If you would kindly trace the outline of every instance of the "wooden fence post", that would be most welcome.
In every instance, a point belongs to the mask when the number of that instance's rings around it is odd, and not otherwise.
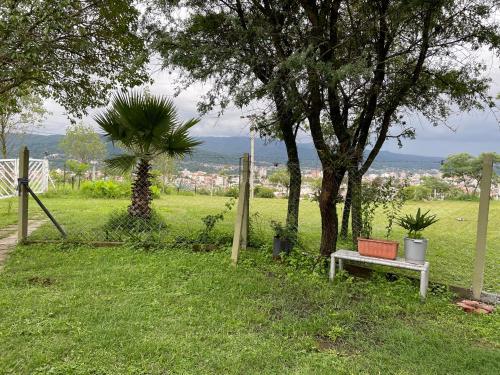
[[[28,228],[28,191],[26,185],[21,184],[19,189],[18,208],[18,242],[20,243],[25,242],[27,238]],[[20,151],[19,160],[19,171],[18,178],[24,180],[28,179],[29,175],[29,150],[25,145]]]
[[[244,153],[242,160],[242,173],[239,188],[239,194],[237,212],[235,222],[231,258],[233,265],[237,264],[239,256],[239,252],[241,248],[246,249],[248,238],[249,194],[249,157],[248,153]]]
[[[477,227],[476,250],[472,286],[473,298],[478,299],[480,298],[483,286],[487,237],[487,233],[489,209],[490,199],[491,185],[493,166],[493,154],[486,154],[484,157],[484,161],[482,175],[480,185],[480,197]]]
[[[249,211],[250,189],[251,184],[250,182],[251,170],[250,165],[250,161],[247,157],[245,166],[245,157],[243,157],[243,173],[245,176],[244,180],[246,185],[243,189],[245,194],[244,200],[243,215],[242,228],[241,249],[245,250],[247,248],[249,231]]]

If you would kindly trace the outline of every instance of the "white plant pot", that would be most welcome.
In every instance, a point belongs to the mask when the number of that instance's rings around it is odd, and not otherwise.
[[[424,264],[425,262],[426,252],[428,243],[428,239],[414,239],[405,237],[404,240],[404,246],[405,260],[408,262],[418,264]]]

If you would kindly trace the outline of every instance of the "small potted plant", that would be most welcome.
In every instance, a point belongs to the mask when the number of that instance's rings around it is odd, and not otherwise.
[[[374,239],[370,238],[371,231],[367,231],[365,227],[364,227],[361,233],[362,237],[358,237],[357,242],[357,246],[359,254],[366,256],[388,259],[392,260],[396,259],[399,245],[398,241],[394,241],[386,239]]]
[[[360,237],[357,238],[357,248],[360,255],[388,259],[392,260],[396,259],[398,251],[399,243],[388,239],[392,230],[393,221],[404,203],[403,197],[393,185],[394,180],[389,180],[382,185],[370,184],[364,184],[361,205],[361,226]],[[376,211],[381,204],[387,220],[385,239],[372,239],[371,237]]]
[[[273,247],[273,258],[278,258],[281,252],[286,252],[284,253],[289,254],[293,247],[293,241],[290,239],[294,237],[292,237],[290,229],[288,227],[284,226],[279,222],[273,220],[271,223],[271,227],[274,232]]]
[[[408,231],[407,237],[404,238],[404,246],[405,258],[407,262],[419,264],[425,263],[425,257],[428,244],[428,240],[422,236],[423,230],[438,221],[435,215],[429,215],[430,210],[422,214],[420,208],[418,208],[416,215],[408,215],[399,218],[398,223],[400,226]]]

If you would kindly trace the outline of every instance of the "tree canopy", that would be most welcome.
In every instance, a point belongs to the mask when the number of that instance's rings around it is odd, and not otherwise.
[[[274,104],[285,103],[293,118],[306,120],[323,169],[322,191],[319,199],[322,222],[321,253],[327,257],[336,247],[338,221],[335,206],[341,183],[347,171],[358,181],[353,190],[353,210],[360,202],[360,178],[367,170],[388,138],[401,139],[414,136],[416,130],[406,122],[406,114],[419,113],[436,125],[445,122],[453,107],[463,111],[493,107],[493,100],[488,94],[489,80],[484,73],[486,68],[475,51],[485,47],[498,51],[500,44],[499,24],[495,15],[499,8],[497,0],[275,0],[255,1],[233,0],[195,0],[175,1],[157,0],[156,4],[168,18],[167,26],[156,33],[157,44],[166,66],[182,68],[188,83],[197,80],[213,82],[213,89],[206,98],[209,106],[218,98],[224,104],[230,98],[243,105],[255,98],[276,98],[277,93],[282,95]],[[369,144],[372,148],[365,159],[362,153]],[[182,17],[176,17],[182,8]]]
[[[53,98],[72,113],[83,113],[87,107],[105,104],[108,93],[118,85],[133,86],[141,83],[147,78],[144,68],[147,59],[147,55],[143,40],[138,33],[138,21],[139,13],[130,0],[1,0],[0,5],[0,102],[18,94],[16,90],[28,88],[44,96]]]
[[[59,146],[64,151],[65,156],[76,160],[82,163],[88,164],[92,161],[103,160],[107,153],[106,146],[101,137],[92,127],[82,123],[80,124],[74,124],[67,129],[66,134],[61,140]]]
[[[290,175],[287,169],[284,168],[280,168],[276,170],[269,176],[269,181],[274,184],[277,185],[281,186],[285,188],[288,195],[288,192],[290,184]]]
[[[485,153],[481,153],[477,158],[467,153],[458,153],[460,154],[449,155],[440,168],[444,178],[453,178],[462,184],[467,193],[476,193],[482,177],[484,159]],[[500,154],[493,153],[494,162],[500,162]],[[493,178],[496,179],[496,172],[494,168],[493,173]]]
[[[44,107],[42,98],[32,93],[24,93],[14,100],[10,100],[4,101],[0,107],[0,155],[5,159],[9,153],[10,139],[14,135],[19,136],[24,134],[34,128],[41,126],[42,121],[45,119],[48,112]]]

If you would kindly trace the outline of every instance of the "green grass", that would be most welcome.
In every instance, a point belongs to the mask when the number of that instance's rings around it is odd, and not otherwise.
[[[429,209],[439,217],[440,221],[423,232],[429,240],[428,259],[431,264],[430,275],[432,281],[466,287],[471,285],[475,245],[476,226],[478,202],[450,201],[434,201],[430,202],[408,202],[403,211],[414,213],[419,206],[424,210]],[[89,240],[103,240],[107,239],[101,229],[112,211],[119,209],[126,209],[128,200],[82,199],[71,195],[67,197],[49,197],[42,199],[68,232],[70,238]],[[168,195],[154,201],[154,205],[158,212],[165,217],[169,225],[168,236],[172,238],[178,235],[192,234],[202,229],[201,217],[222,211],[228,198],[221,197]],[[492,201],[490,208],[490,219],[488,235],[488,246],[484,285],[486,290],[500,292],[500,201]],[[258,236],[271,245],[271,230],[269,224],[271,219],[284,221],[286,213],[286,199],[256,199],[251,202],[251,213],[259,212],[259,217],[255,222],[258,229]],[[321,225],[318,205],[314,202],[302,200],[300,210],[300,236],[301,242],[309,252],[317,254],[319,246]],[[59,239],[58,231],[48,223],[32,235],[32,239]],[[233,228],[233,222],[236,208],[217,226],[219,231],[230,237]],[[377,215],[374,227],[374,237],[383,238],[386,224],[382,212]],[[395,226],[391,238],[401,241],[400,249],[402,253],[402,239],[405,233],[401,228]],[[32,217],[42,217],[41,211],[30,200],[30,213]],[[6,222],[13,222],[15,213],[7,216]],[[339,247],[350,247],[349,243],[339,243]],[[458,222],[457,218],[465,219]]]
[[[432,292],[424,304],[419,301],[417,285],[404,278],[392,283],[377,275],[367,282],[342,275],[332,285],[320,276],[300,274],[281,264],[272,263],[268,253],[261,251],[244,251],[238,268],[230,266],[229,249],[208,253],[194,253],[182,249],[147,252],[121,247],[117,248],[63,247],[56,245],[18,246],[0,275],[0,373],[5,374],[424,374],[496,374],[500,372],[500,323],[498,311],[491,315],[467,315],[454,306],[447,292]],[[190,211],[198,215],[216,209],[200,197],[194,201],[207,203],[202,209],[173,205],[177,198],[167,198],[170,216],[180,219]],[[265,202],[254,204],[263,208]]]
[[[0,199],[0,228],[16,223],[17,217],[17,203],[18,205],[17,199],[13,198],[9,198],[7,199]]]

